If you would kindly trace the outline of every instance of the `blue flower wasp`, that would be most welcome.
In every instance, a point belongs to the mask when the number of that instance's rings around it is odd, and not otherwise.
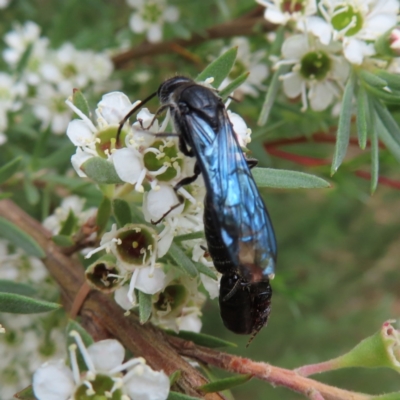
[[[179,148],[185,155],[196,158],[194,175],[183,179],[174,186],[175,191],[183,186],[194,182],[201,173],[205,182],[206,192],[204,216],[205,234],[209,253],[217,270],[223,274],[220,285],[220,294],[219,298],[221,318],[228,329],[239,334],[252,334],[251,340],[268,321],[272,291],[269,281],[273,276],[277,257],[277,246],[274,232],[269,215],[251,173],[250,168],[256,164],[255,160],[246,159],[237,139],[223,102],[217,91],[199,84],[187,77],[176,76],[163,82],[156,92],[151,95],[130,111],[121,122],[118,132],[117,141],[123,125],[134,112],[157,94],[161,104],[155,116],[169,109],[179,140]]]

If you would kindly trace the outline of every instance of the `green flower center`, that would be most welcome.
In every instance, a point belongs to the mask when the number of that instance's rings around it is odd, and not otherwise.
[[[152,23],[157,23],[160,19],[162,15],[162,9],[159,5],[152,2],[147,2],[144,7],[142,15],[144,20],[149,22]]]
[[[112,149],[117,148],[124,147],[125,139],[128,130],[122,129],[119,139],[119,144],[120,145],[116,146],[116,138],[118,126],[110,126],[96,134],[99,141],[96,145],[96,149],[99,156],[103,158],[108,158],[106,153],[111,152]]]
[[[175,284],[176,285],[171,285],[166,288],[159,296],[158,301],[154,305],[155,308],[160,311],[167,311],[170,306],[171,312],[178,309],[186,300],[188,293],[187,289],[183,285]]]
[[[122,260],[130,264],[139,265],[143,265],[143,260],[148,261],[149,258],[154,250],[155,242],[153,236],[155,235],[151,231],[138,225],[138,228],[132,228],[118,234],[118,239],[121,239],[121,244],[116,246],[118,253]]]
[[[314,79],[321,80],[325,78],[329,71],[331,67],[331,60],[325,52],[321,51],[313,51],[305,54],[301,60],[301,64],[300,73],[304,78],[309,79]]]
[[[64,77],[69,78],[73,77],[77,75],[77,70],[75,66],[76,65],[70,64],[66,64],[68,65],[65,65],[62,71]]]
[[[291,14],[301,12],[303,12],[305,3],[305,0],[287,0],[282,2],[281,7],[282,12],[286,12]]]
[[[331,20],[331,23],[335,30],[339,31],[344,31],[344,36],[353,36],[362,29],[363,23],[363,19],[361,13],[356,10],[350,5],[345,5],[336,7],[334,11],[334,15]]]
[[[94,394],[88,392],[88,387],[83,384],[78,387],[74,395],[74,399],[79,400],[120,400],[123,394],[120,389],[115,390],[111,393],[114,385],[114,381],[109,376],[98,374],[93,381],[90,381],[94,392]]]
[[[183,160],[178,155],[178,150],[176,144],[172,141],[165,143],[161,140],[158,140],[153,143],[151,147],[157,149],[160,153],[147,152],[143,158],[145,167],[150,171],[157,171],[164,166],[168,166],[165,172],[157,176],[158,181],[168,181],[176,177],[177,171],[178,166],[182,168]]]

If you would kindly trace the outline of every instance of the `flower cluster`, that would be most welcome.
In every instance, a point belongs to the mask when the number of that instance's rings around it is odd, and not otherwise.
[[[57,400],[97,398],[105,398],[125,400],[135,399],[152,400],[164,400],[168,397],[169,389],[169,378],[163,371],[154,371],[148,366],[143,358],[134,358],[124,362],[125,354],[124,348],[117,340],[111,339],[103,340],[92,344],[86,348],[81,337],[77,331],[71,331],[70,336],[74,337],[75,343],[69,346],[69,354],[71,368],[67,367],[63,361],[55,362],[54,361],[43,364],[33,375],[33,389],[35,396],[38,400]],[[77,349],[84,360],[84,366],[79,366]]]
[[[250,43],[248,39],[244,37],[239,37],[232,39],[229,46],[222,49],[221,54],[227,51],[228,49],[236,46],[238,49],[237,57],[235,61],[235,64],[228,77],[223,82],[220,88],[222,89],[243,73],[249,72],[249,75],[247,79],[235,92],[235,97],[241,97],[241,95],[249,95],[253,97],[257,97],[260,90],[265,90],[266,88],[262,83],[269,75],[268,67],[265,62],[267,52],[264,50],[260,50],[252,52],[250,47]]]
[[[0,366],[0,399],[11,399],[15,393],[17,388],[23,388],[30,384],[32,373],[44,362],[53,357],[63,357],[65,353],[63,344],[64,336],[59,313],[51,314],[46,316],[36,315],[29,318],[23,315],[0,313],[0,319],[2,326],[0,330],[0,352],[2,359]],[[5,240],[0,240],[0,279],[29,284],[35,287],[40,285],[46,293],[49,300],[55,299],[57,295],[56,286],[49,281],[47,270],[41,261],[34,257],[27,257],[21,249],[17,249]]]
[[[104,53],[97,53],[88,50],[84,51],[78,50],[70,43],[66,43],[59,48],[54,50],[49,47],[49,39],[40,35],[40,27],[33,22],[27,22],[23,25],[16,25],[14,30],[7,33],[3,38],[8,47],[3,51],[3,58],[9,68],[10,73],[0,73],[0,143],[6,140],[5,133],[8,123],[8,113],[20,110],[22,106],[30,106],[35,117],[40,121],[43,129],[49,127],[53,133],[60,134],[64,133],[71,116],[71,112],[64,102],[65,97],[69,95],[74,88],[90,90],[96,93],[103,90],[103,82],[108,79],[113,69],[110,57]]]
[[[357,0],[323,0],[319,2],[315,0],[296,0],[292,1],[280,0],[257,0],[257,2],[266,7],[265,18],[271,22],[278,24],[290,24],[296,33],[285,40],[282,47],[282,59],[276,63],[275,67],[283,65],[290,65],[292,69],[288,73],[282,76],[284,93],[290,98],[301,97],[304,110],[309,106],[316,111],[320,111],[340,100],[344,85],[349,75],[351,66],[356,67],[363,64],[367,65],[372,62],[377,63],[383,58],[378,49],[378,42],[385,33],[396,25],[399,11],[399,2],[395,0],[382,1],[378,0],[361,1]],[[397,44],[395,36],[391,35],[390,39],[395,52]]]
[[[200,308],[206,299],[199,289],[201,282],[212,298],[218,295],[217,274],[205,250],[203,235],[203,205],[205,189],[201,176],[190,185],[175,192],[174,186],[183,179],[193,175],[195,160],[180,153],[177,136],[161,134],[173,131],[168,113],[161,123],[146,107],[139,111],[132,126],[124,126],[117,138],[119,123],[133,106],[140,102],[131,103],[127,96],[119,92],[105,94],[95,110],[96,124],[69,100],[68,104],[80,118],[70,122],[67,131],[68,136],[77,149],[72,158],[72,164],[79,176],[86,177],[88,173],[92,179],[97,180],[90,171],[90,163],[101,162],[104,167],[97,167],[95,172],[101,180],[104,175],[100,168],[112,168],[120,184],[112,185],[113,192],[108,188],[107,197],[125,201],[129,204],[136,204],[139,216],[127,218],[126,213],[116,217],[118,224],[112,224],[111,229],[102,235],[99,247],[89,252],[87,258],[97,255],[95,261],[86,269],[86,277],[91,286],[108,293],[115,292],[115,299],[126,311],[139,304],[139,292],[151,297],[151,320],[158,325],[176,330],[183,329],[199,331],[201,327]],[[176,266],[180,255],[169,255],[174,238],[189,234],[198,234],[194,237],[179,242],[184,251],[182,257],[189,257],[191,265],[202,264],[200,278],[195,270],[191,276]],[[229,115],[241,143],[245,146],[249,140],[249,130],[241,117],[229,111]]]
[[[179,17],[179,11],[176,7],[167,5],[165,0],[127,0],[127,4],[135,10],[133,14],[131,15],[129,23],[131,30],[136,33],[146,33],[147,39],[151,42],[159,42],[162,38],[162,30],[164,22],[173,23],[177,21]]]

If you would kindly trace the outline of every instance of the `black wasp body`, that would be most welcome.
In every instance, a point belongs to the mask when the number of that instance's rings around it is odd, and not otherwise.
[[[194,176],[181,180],[174,189],[193,182],[201,172],[207,189],[204,214],[205,234],[209,252],[216,268],[223,276],[221,280],[219,297],[221,316],[226,327],[236,333],[243,334],[255,334],[266,324],[270,310],[270,301],[272,293],[269,280],[274,273],[277,251],[275,236],[269,216],[249,168],[249,162],[245,157],[239,144],[222,100],[214,90],[198,84],[189,78],[178,76],[165,81],[159,88],[157,94],[161,103],[161,110],[169,109],[180,140],[180,149],[186,155],[196,157]]]

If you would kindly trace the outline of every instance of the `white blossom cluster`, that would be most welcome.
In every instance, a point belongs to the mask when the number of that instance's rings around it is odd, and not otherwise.
[[[129,25],[131,29],[135,33],[146,33],[147,40],[151,42],[158,42],[162,40],[164,22],[173,23],[177,21],[179,17],[179,10],[173,6],[167,5],[166,0],[127,0],[127,4],[134,9],[134,11],[130,18]]]
[[[0,144],[6,141],[6,130],[8,125],[8,113],[17,111],[24,107],[32,107],[33,114],[41,123],[41,129],[50,128],[53,133],[58,134],[64,133],[72,114],[70,109],[66,106],[64,100],[75,88],[89,90],[97,93],[104,91],[103,82],[109,78],[113,70],[113,66],[110,57],[104,53],[98,53],[87,50],[83,51],[77,49],[70,43],[64,43],[59,49],[51,49],[48,38],[40,36],[40,28],[36,23],[29,21],[22,25],[18,25],[3,37],[7,47],[2,55],[9,69],[8,73],[4,72],[0,73]]]
[[[198,289],[201,281],[212,298],[218,295],[217,281],[206,275],[200,274],[201,279],[191,279],[176,267],[166,264],[163,259],[176,236],[203,231],[203,204],[205,189],[201,175],[194,183],[179,190],[182,203],[173,188],[181,179],[193,175],[194,159],[183,155],[179,149],[177,137],[165,135],[159,138],[155,135],[164,132],[171,132],[169,113],[161,124],[147,108],[142,108],[136,116],[137,120],[133,125],[122,129],[120,140],[116,144],[116,135],[119,123],[133,106],[128,97],[119,91],[104,95],[95,112],[97,119],[96,125],[68,100],[67,104],[82,118],[71,121],[67,130],[68,136],[77,149],[71,160],[72,164],[79,176],[85,177],[85,163],[94,158],[101,158],[114,167],[117,175],[124,184],[115,186],[112,197],[130,200],[139,197],[142,204],[141,211],[146,222],[161,223],[155,228],[150,224],[130,223],[118,229],[115,224],[101,238],[100,247],[90,252],[87,257],[99,252],[114,256],[94,263],[86,272],[90,282],[96,268],[104,268],[104,278],[98,282],[106,292],[115,291],[116,301],[127,311],[139,303],[135,293],[135,289],[152,296],[152,321],[161,326],[176,330],[181,329],[199,331],[201,327],[200,309],[206,298]],[[184,249],[192,258],[217,274],[206,252],[204,239],[195,239],[181,242]],[[241,117],[228,111],[232,123],[240,141],[244,147],[249,140],[249,130]],[[116,279],[111,284],[110,278]]]
[[[27,387],[31,382],[32,373],[44,362],[54,357],[65,357],[65,349],[63,345],[65,340],[59,316],[52,314],[47,316],[42,314],[29,316],[5,313],[0,313],[0,321],[5,331],[0,337],[0,352],[1,356],[0,371],[0,399],[11,399],[17,391]],[[47,269],[39,259],[26,256],[22,250],[16,249],[7,240],[0,240],[0,279],[29,284],[46,288],[47,293],[52,291],[56,293],[55,285],[49,282]]]
[[[125,354],[124,348],[117,340],[111,339],[103,340],[92,344],[88,347],[85,346],[81,337],[77,331],[71,331],[70,336],[74,337],[75,343],[69,346],[69,367],[61,360],[57,362],[53,361],[44,364],[34,373],[32,386],[35,396],[38,400],[75,400],[91,398],[106,398],[118,400],[166,400],[169,393],[169,378],[163,371],[155,371],[147,365],[143,358],[134,358],[124,362]],[[85,368],[78,366],[78,350],[84,360]]]
[[[229,46],[225,47],[221,50],[221,55],[234,46],[238,48],[237,55],[234,66],[228,77],[221,84],[220,89],[222,89],[243,73],[249,72],[249,75],[247,79],[234,93],[235,97],[239,97],[247,95],[254,97],[258,97],[260,91],[266,91],[266,86],[262,83],[269,75],[269,69],[265,62],[267,53],[267,51],[262,49],[252,52],[251,50],[250,41],[245,37],[236,37],[230,41]]]
[[[358,68],[378,63],[382,64],[382,58],[386,63],[386,58],[381,56],[377,50],[376,45],[379,38],[397,24],[400,4],[398,0],[322,0],[318,2],[314,0],[255,0],[266,8],[264,16],[271,23],[286,25],[293,30],[294,35],[287,37],[283,44],[281,53],[282,59],[276,63],[275,67],[285,64],[291,66],[291,70],[282,76],[284,93],[290,98],[301,97],[304,110],[309,106],[316,111],[322,111],[339,100],[342,96],[344,85],[349,75],[351,68]],[[393,50],[398,46],[394,44]]]

